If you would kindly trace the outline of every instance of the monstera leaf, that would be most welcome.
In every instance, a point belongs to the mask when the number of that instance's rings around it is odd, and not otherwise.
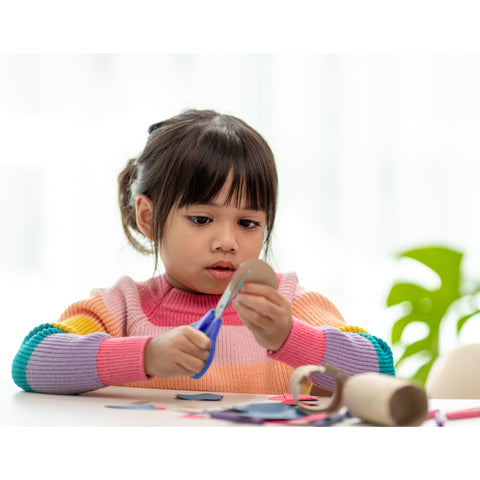
[[[460,298],[461,272],[460,268],[463,254],[459,252],[443,247],[424,247],[403,252],[399,256],[413,259],[423,264],[438,275],[440,282],[439,288],[430,290],[414,283],[395,283],[389,293],[387,300],[387,307],[402,304],[406,306],[406,314],[397,320],[392,327],[391,338],[392,344],[400,344],[405,328],[415,322],[424,323],[428,328],[428,332],[425,337],[406,346],[401,356],[396,363],[396,367],[406,359],[415,355],[429,358],[415,373],[412,378],[424,385],[431,367],[439,354],[439,333],[442,320],[452,304]],[[465,322],[476,313],[463,316],[457,324],[457,333],[461,329]]]

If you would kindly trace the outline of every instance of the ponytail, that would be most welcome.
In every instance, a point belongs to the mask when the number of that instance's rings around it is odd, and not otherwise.
[[[146,247],[137,238],[138,235],[143,236],[143,234],[138,227],[136,219],[135,200],[132,190],[132,186],[137,178],[138,172],[138,167],[135,162],[136,159],[130,159],[125,167],[118,176],[118,199],[121,215],[123,228],[129,242],[136,250],[143,254],[151,254],[152,250]]]

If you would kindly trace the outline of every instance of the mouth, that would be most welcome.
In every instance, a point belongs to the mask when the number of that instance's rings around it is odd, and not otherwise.
[[[231,270],[235,271],[236,270],[234,266],[231,262],[225,261],[219,261],[207,268],[213,269],[224,270]]]
[[[206,268],[208,272],[209,272],[211,276],[217,280],[227,280],[231,278],[236,270],[234,266],[231,262],[220,261]]]

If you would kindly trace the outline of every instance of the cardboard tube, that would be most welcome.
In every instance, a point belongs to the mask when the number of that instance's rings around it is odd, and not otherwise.
[[[412,383],[385,374],[373,373],[364,373],[350,377],[343,385],[342,403],[346,405],[351,415],[372,423],[389,426],[418,426],[427,419],[428,409],[428,403],[426,393],[422,388]]]

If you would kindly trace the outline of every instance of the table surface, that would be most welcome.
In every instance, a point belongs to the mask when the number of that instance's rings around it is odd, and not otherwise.
[[[232,426],[255,427],[259,426],[245,423],[239,423],[212,418],[208,415],[191,417],[190,413],[198,413],[202,410],[218,410],[245,404],[271,402],[270,398],[275,395],[262,395],[222,393],[223,397],[220,401],[181,400],[175,397],[180,393],[194,394],[199,392],[122,387],[108,387],[79,395],[56,395],[25,392],[17,387],[13,382],[4,381],[0,383],[0,426],[118,426],[122,427],[149,426],[218,427]],[[429,410],[440,409],[443,413],[475,407],[480,407],[480,399],[429,399]],[[480,426],[480,417],[445,422],[447,427]],[[151,410],[109,408],[105,405],[140,405],[151,404],[164,409]],[[422,426],[427,427],[436,427],[435,420],[426,420]],[[354,425],[367,425],[356,420],[337,426]],[[275,426],[274,422],[267,422],[262,425]]]

